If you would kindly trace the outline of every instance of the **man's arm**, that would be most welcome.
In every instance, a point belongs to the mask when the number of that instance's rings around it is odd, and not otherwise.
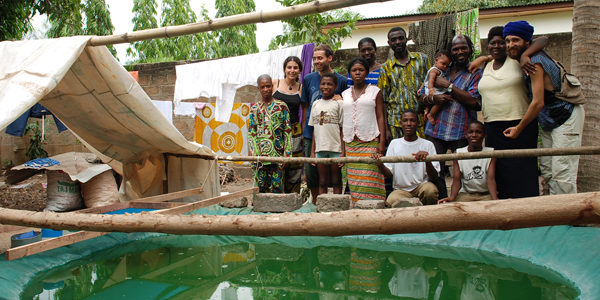
[[[489,165],[487,173],[488,177],[487,176],[488,190],[493,200],[497,200],[498,199],[497,192],[497,184],[495,179],[496,159],[497,158],[492,158]]]
[[[536,66],[537,72],[530,74],[533,98],[524,116],[517,126],[513,127],[510,127],[504,131],[504,135],[510,138],[514,138],[518,137],[522,130],[534,120],[542,109],[544,105],[544,80],[545,72],[541,64],[537,63]]]
[[[425,162],[426,166],[426,171],[427,175],[431,181],[434,181],[438,179],[438,172],[434,166],[433,166],[432,162],[428,161],[429,162]],[[416,153],[413,153],[413,155],[417,161],[423,161],[430,154],[426,151],[420,151]]]
[[[390,84],[388,80],[386,72],[382,65],[380,70],[379,77],[377,85],[380,89],[382,95],[383,109],[384,115],[383,113],[385,128],[386,129],[380,133],[385,142],[389,145],[392,139],[391,131],[390,130],[388,120],[388,110],[387,104],[389,100],[389,94]]]
[[[307,79],[305,76],[304,84],[302,85],[301,102],[302,116],[302,120],[300,120],[302,132],[304,133],[306,124],[306,118],[308,110],[310,103],[310,86],[309,88],[310,83],[305,79]]]
[[[378,152],[382,155],[385,151],[385,144],[387,141],[386,131],[389,131],[386,121],[387,121],[385,116],[388,114],[384,110],[384,105],[382,97],[382,93],[380,90],[376,97],[376,115],[378,127],[380,134],[379,139]]]
[[[394,176],[393,175],[389,168],[387,168],[379,159],[384,155],[382,155],[378,153],[375,153],[370,155],[370,157],[375,160],[377,160],[377,162],[376,163],[381,173],[387,178],[391,178]]]
[[[453,99],[466,106],[472,109],[477,109],[481,106],[479,104],[480,102],[480,98],[475,98],[467,91],[461,89],[453,85],[451,94]],[[441,88],[448,88],[450,85],[452,83],[445,78],[441,77],[437,77],[435,82],[435,86]]]
[[[530,58],[536,53],[542,50],[547,46],[548,42],[548,36],[541,36],[533,40],[529,47],[525,50],[521,56],[520,63],[522,70],[528,75],[533,74],[538,70],[533,63],[532,65]]]
[[[451,193],[450,197],[442,199],[438,201],[438,204],[440,204],[448,202],[454,202],[459,193],[461,186],[461,182],[462,174],[459,167],[458,162],[459,161],[453,161],[453,182],[451,188]]]

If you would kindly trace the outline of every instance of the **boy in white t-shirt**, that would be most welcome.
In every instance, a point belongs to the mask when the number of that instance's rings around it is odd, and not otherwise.
[[[453,182],[450,197],[440,200],[439,204],[456,201],[457,202],[466,202],[492,200],[498,200],[495,175],[496,158],[481,158],[479,159],[459,160],[453,162],[454,168]],[[469,144],[467,147],[457,149],[457,153],[485,151],[493,151],[493,148],[481,146],[486,135],[484,124],[478,121],[474,121],[468,125],[466,136]]]
[[[407,156],[411,155],[415,156],[417,162],[409,163],[378,163],[379,168],[385,177],[389,178],[393,178],[393,186],[394,190],[388,197],[386,201],[386,206],[396,208],[401,198],[407,198],[418,197],[424,205],[430,205],[438,203],[439,192],[436,186],[430,181],[435,181],[438,177],[440,166],[439,162],[422,162],[430,154],[434,155],[437,154],[434,146],[432,142],[418,137],[416,133],[419,123],[417,112],[411,109],[405,109],[401,117],[401,125],[404,132],[404,137],[392,140],[388,147],[386,156]],[[376,153],[370,156],[377,161],[382,156]]]
[[[314,127],[313,140],[311,154],[311,158],[333,158],[345,156],[345,150],[342,143],[343,137],[343,106],[341,101],[333,100],[334,92],[337,87],[337,78],[335,74],[331,73],[321,75],[320,88],[323,98],[313,101],[312,108],[308,125]],[[334,194],[342,194],[341,165],[335,164],[318,164],[317,167],[319,174],[319,190],[318,194],[326,194],[331,180]],[[331,178],[327,175],[331,173]]]

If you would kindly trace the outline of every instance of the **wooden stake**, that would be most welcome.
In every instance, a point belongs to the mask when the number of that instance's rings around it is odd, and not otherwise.
[[[297,17],[311,14],[315,14],[336,9],[363,4],[379,2],[385,2],[391,0],[324,0],[322,1],[314,1],[307,3],[275,10],[256,12],[234,15],[202,22],[175,26],[170,26],[131,32],[127,33],[107,36],[95,36],[89,40],[88,46],[97,46],[126,43],[130,43],[138,41],[180,36],[212,31],[248,24],[263,23]]]
[[[0,223],[5,224],[41,228],[96,231],[107,232],[156,232],[178,234],[277,236],[330,236],[380,234],[418,233],[448,231],[494,229],[498,230],[559,225],[600,224],[600,192],[547,196],[508,200],[449,204],[417,207],[376,210],[356,210],[328,213],[290,213],[263,215],[232,215],[220,216],[198,215],[168,215],[144,213],[138,214],[108,215],[42,212],[24,211],[0,208]]]
[[[585,147],[553,148],[502,150],[472,152],[445,154],[429,155],[424,161],[445,161],[484,158],[505,158],[522,157],[555,156],[582,155],[596,155],[600,154],[600,147],[594,146],[589,146]],[[239,156],[219,156],[217,160],[226,161],[270,162],[283,163],[315,163],[322,164],[345,163],[374,163],[378,161],[369,158],[363,157],[320,158],[298,157],[293,157]],[[416,162],[415,156],[391,156],[389,157],[383,157],[379,160],[384,163],[411,162]]]

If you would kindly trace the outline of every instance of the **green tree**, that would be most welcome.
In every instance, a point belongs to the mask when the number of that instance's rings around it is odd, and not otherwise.
[[[0,41],[7,40],[19,40],[28,32],[32,29],[31,20],[36,14],[42,14],[52,18],[56,13],[60,13],[66,11],[78,11],[79,0],[34,0],[30,1],[16,0],[0,0]]]
[[[132,20],[133,25],[133,30],[136,31],[155,28],[158,28],[157,15],[157,4],[156,0],[134,0],[132,12],[135,14]],[[127,49],[127,56],[133,58],[133,61],[146,62],[150,59],[156,58],[160,56],[160,52],[159,41],[155,39],[151,40],[134,42]]]
[[[325,44],[330,44],[335,51],[340,48],[344,39],[351,36],[352,30],[356,29],[355,23],[362,18],[362,16],[349,10],[336,10],[334,11],[310,15],[283,20],[283,33],[272,39],[268,49],[274,50],[282,46],[294,46],[308,43]],[[292,6],[310,2],[309,0],[275,0],[285,6]],[[337,28],[330,28],[325,34],[323,29],[328,23],[347,21],[346,24]]]
[[[213,57],[215,52],[214,45],[215,33],[212,32],[190,35],[163,39],[159,40],[159,46],[161,53],[155,58],[161,60],[178,60],[201,59]],[[189,4],[189,0],[163,0],[162,6],[161,27],[179,25],[191,23],[195,23],[197,19],[196,15]],[[205,21],[208,19],[207,11],[203,5],[201,15]]]
[[[472,9],[477,7],[482,8],[488,8],[510,6],[529,4],[547,3],[550,0],[447,0],[443,1],[439,0],[423,0],[423,4],[416,10],[420,13],[436,13],[453,12]]]
[[[112,35],[114,30],[108,6],[104,0],[85,0],[76,4],[77,9],[73,10],[68,7],[55,9],[53,13],[48,19],[51,25],[47,33],[48,37],[53,38],[78,35]],[[108,48],[116,58],[116,49],[110,44]]]
[[[244,55],[258,52],[258,48],[256,42],[255,30],[257,29],[256,24],[250,24],[220,30],[217,32],[219,39],[217,51],[218,57],[226,57]],[[218,18],[255,11],[255,2],[252,0],[216,0],[215,4],[217,11],[216,18]]]

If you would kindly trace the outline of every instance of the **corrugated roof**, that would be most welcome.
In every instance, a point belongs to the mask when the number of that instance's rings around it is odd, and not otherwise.
[[[526,7],[540,5],[544,5],[556,3],[573,3],[573,0],[548,0],[544,3],[530,3],[514,5],[502,5],[492,6],[484,8],[480,8],[480,11],[482,11],[494,9],[507,8]],[[410,14],[395,15],[383,16],[381,17],[365,18],[358,21],[375,20],[393,18],[406,17],[433,14],[431,13],[408,13]],[[341,21],[339,22],[329,23],[332,24],[341,23],[347,21]]]

